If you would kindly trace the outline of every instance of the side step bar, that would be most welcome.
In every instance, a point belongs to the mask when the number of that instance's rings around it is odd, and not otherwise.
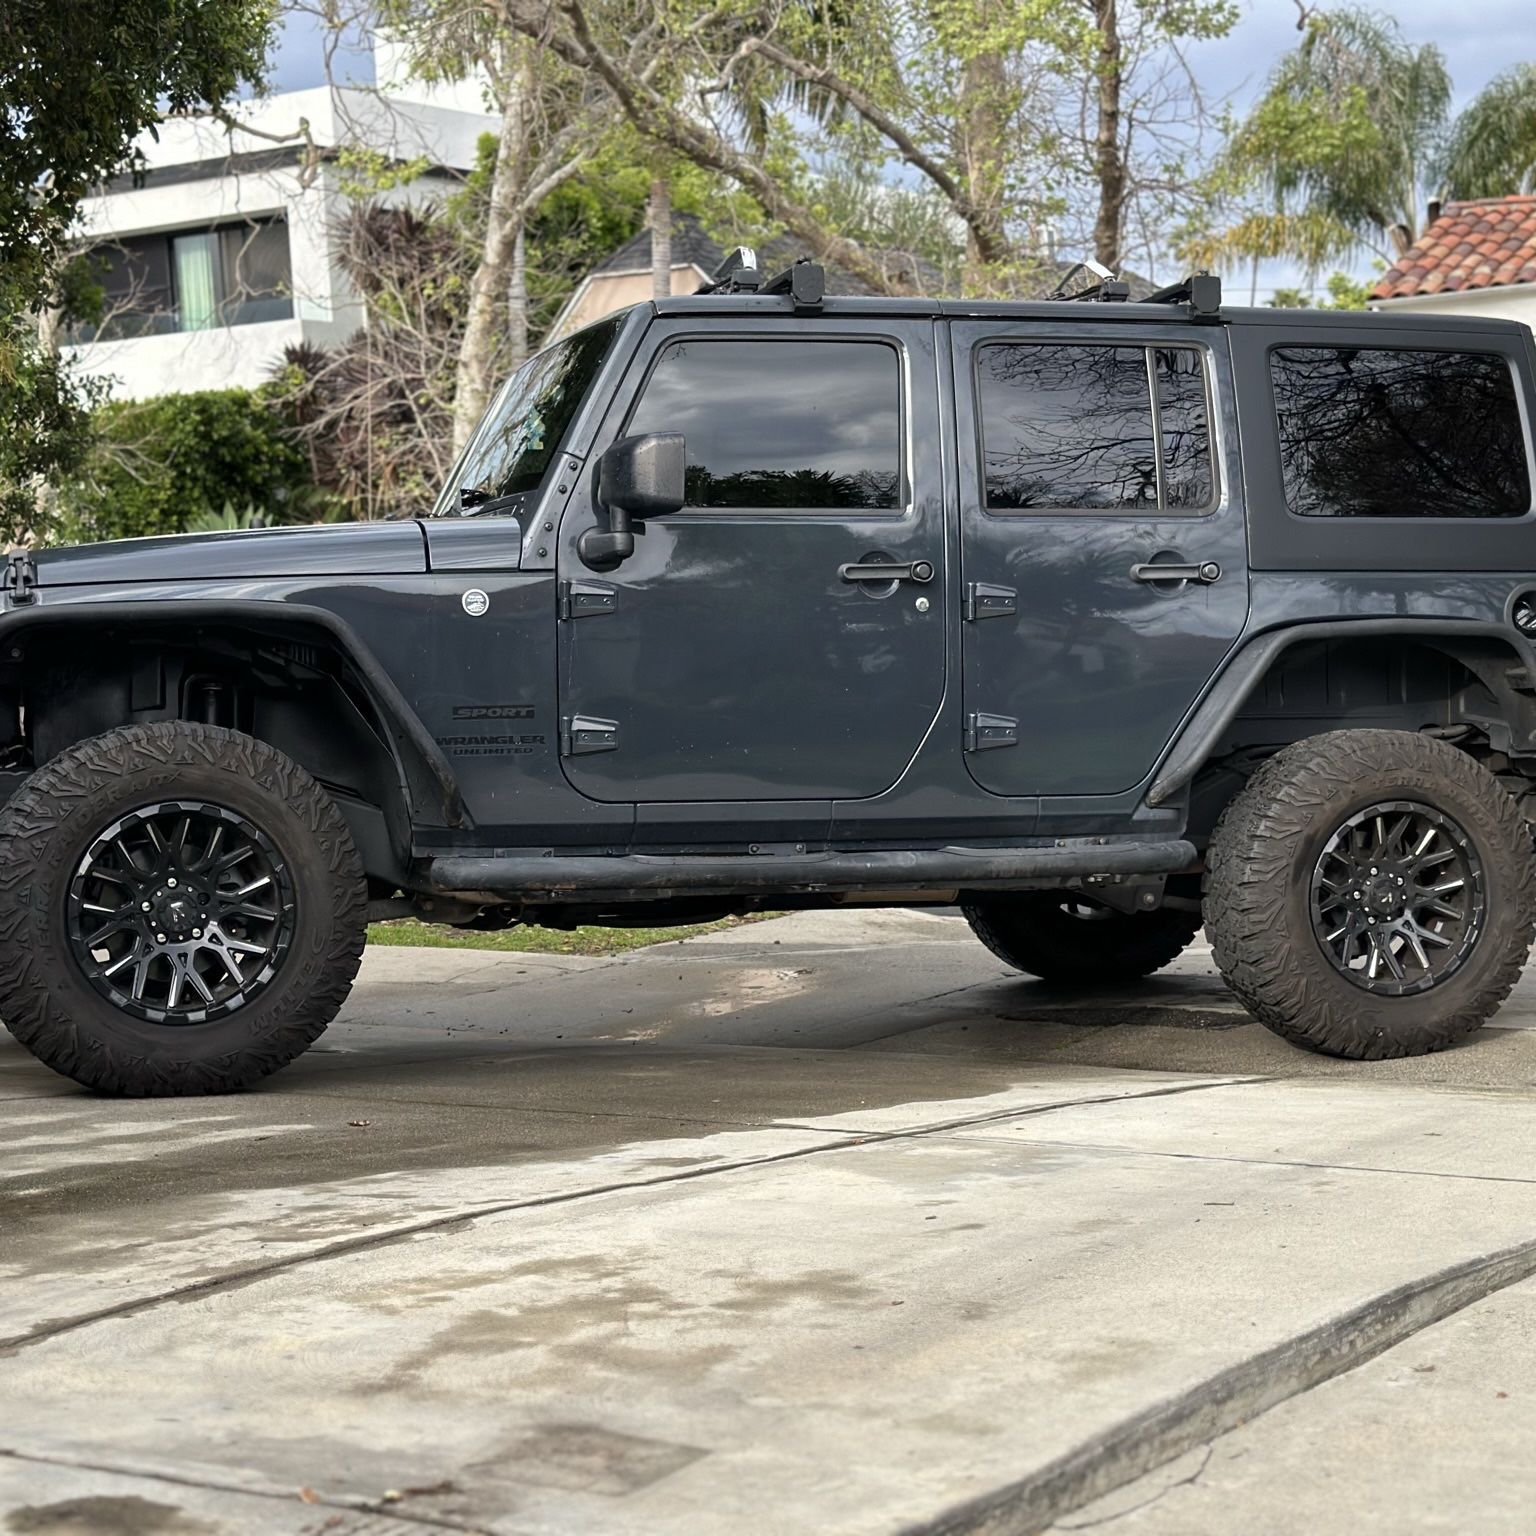
[[[1169,874],[1195,866],[1198,851],[1187,840],[1117,841],[1084,838],[1018,848],[962,848],[771,855],[476,856],[445,855],[428,861],[428,880],[436,891],[538,897],[594,892],[658,896],[710,892],[749,894],[851,890],[882,887],[947,889],[989,885],[1034,886],[1087,879]]]

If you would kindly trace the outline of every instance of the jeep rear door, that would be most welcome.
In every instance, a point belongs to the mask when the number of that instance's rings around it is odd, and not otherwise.
[[[999,318],[953,321],[960,492],[963,686],[969,772],[981,787],[1001,796],[1110,796],[1140,785],[1242,631],[1248,610],[1246,542],[1225,329],[1214,325]]]
[[[659,819],[696,836],[730,829],[733,803],[799,801],[807,811],[801,824],[785,810],[770,823],[825,828],[832,800],[875,795],[897,781],[933,723],[944,696],[946,596],[943,472],[938,452],[915,450],[938,439],[938,393],[934,319],[830,312],[808,319],[713,312],[701,303],[697,311],[655,320],[594,445],[595,456],[619,436],[680,431],[686,438],[688,505],[675,514],[648,520],[631,556],[611,572],[584,567],[576,547],[581,531],[601,521],[587,486],[568,510],[558,539],[563,598],[559,655],[564,767],[571,784],[597,801],[637,801],[643,828],[649,805],[696,803],[697,815],[676,810]]]

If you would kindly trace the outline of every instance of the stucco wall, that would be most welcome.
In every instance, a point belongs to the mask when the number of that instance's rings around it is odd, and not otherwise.
[[[1523,286],[1476,290],[1453,294],[1443,294],[1377,303],[1370,307],[1383,313],[1415,312],[1484,317],[1520,321],[1536,330],[1536,284]]]
[[[652,279],[650,271],[641,273],[605,273],[591,278],[551,330],[548,340],[557,340],[618,310],[652,298]],[[691,264],[673,267],[671,275],[671,293],[675,296],[692,295],[706,276]]]

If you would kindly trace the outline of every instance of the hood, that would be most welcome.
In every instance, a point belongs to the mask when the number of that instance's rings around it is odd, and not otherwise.
[[[419,522],[404,521],[325,525],[162,536],[106,542],[37,552],[35,559],[38,586],[45,588],[67,585],[279,577],[345,577],[393,574],[420,574],[427,569],[424,535]]]

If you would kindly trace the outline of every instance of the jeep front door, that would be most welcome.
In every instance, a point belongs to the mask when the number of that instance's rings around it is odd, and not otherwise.
[[[964,321],[954,325],[959,418],[973,427],[960,433],[964,706],[969,724],[967,760],[974,781],[998,795],[1110,796],[1137,788],[1242,632],[1248,609],[1245,526],[1235,447],[1222,433],[1236,435],[1224,330],[1125,320],[1108,324]]]
[[[657,320],[630,371],[630,388],[611,410],[594,453],[621,436],[678,431],[685,437],[687,504],[679,513],[647,519],[630,556],[612,570],[585,566],[577,547],[581,532],[605,521],[589,483],[562,523],[558,548],[562,598],[560,678],[565,773],[575,788],[606,801],[646,803],[819,802],[876,795],[899,779],[941,707],[945,681],[945,537],[939,455],[911,449],[938,433],[933,321],[734,316],[699,313]],[[697,818],[670,812],[674,825],[706,829],[717,821],[703,809]]]

